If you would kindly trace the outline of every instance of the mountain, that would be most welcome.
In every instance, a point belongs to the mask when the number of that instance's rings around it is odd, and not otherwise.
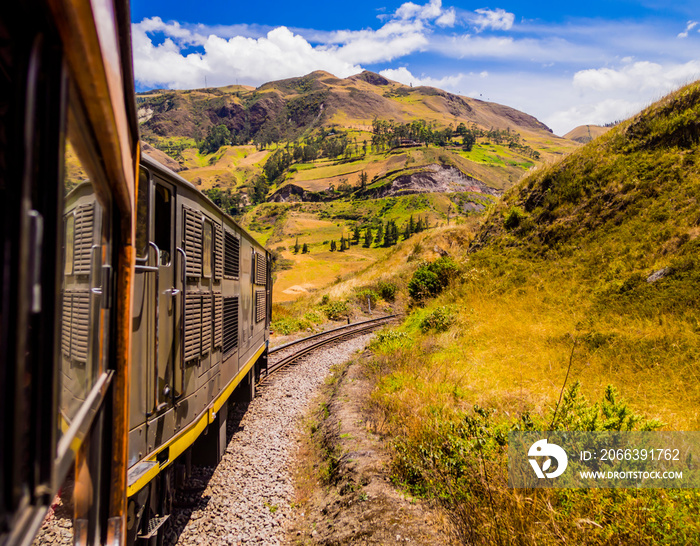
[[[137,94],[142,135],[147,138],[151,136],[203,138],[210,126],[225,124],[238,142],[246,142],[262,133],[269,133],[283,140],[296,138],[311,127],[338,125],[370,128],[374,118],[408,122],[418,118],[441,125],[464,123],[474,123],[483,128],[522,130],[538,133],[551,133],[550,129],[534,117],[509,107],[456,95],[431,87],[409,87],[368,71],[342,80],[326,72],[318,71],[305,76],[267,83],[256,89],[244,86],[234,86],[181,91],[156,90]]]
[[[568,139],[584,144],[605,133],[611,128],[607,127],[595,125],[583,125],[575,128],[563,136]]]
[[[528,169],[542,161],[560,157],[576,147],[576,143],[553,135],[550,129],[532,116],[506,106],[455,95],[435,88],[406,86],[368,71],[342,80],[326,72],[318,71],[305,76],[267,83],[257,88],[238,86],[180,91],[156,90],[136,95],[142,139],[180,162],[182,175],[203,188],[236,188],[245,194],[251,193],[254,178],[260,175],[272,151],[280,144],[297,148],[310,144],[325,148],[309,162],[305,155],[299,162],[304,164],[303,169],[288,165],[271,179],[267,198],[277,200],[317,198],[308,194],[345,184],[358,185],[361,173],[368,174],[378,188],[402,173],[418,177],[404,185],[403,191],[431,191],[431,187],[446,187],[433,174],[440,165],[460,171],[458,178],[469,179],[499,192],[513,185]],[[400,132],[417,123],[431,131],[447,132],[447,141],[436,147],[420,146],[414,137],[400,139]],[[226,128],[223,142],[237,145],[210,156],[196,149],[222,125]],[[378,148],[373,145],[378,127],[384,131],[396,130],[396,138]],[[457,134],[459,127],[474,134],[474,150],[467,152],[461,149],[462,137]],[[243,148],[253,142],[259,152],[241,172],[241,157],[253,157],[254,148]],[[342,142],[339,151],[329,152],[331,141]],[[470,188],[475,184],[455,184],[453,188]],[[430,181],[424,189],[420,187],[420,180]],[[393,192],[385,188],[379,191],[382,195]]]

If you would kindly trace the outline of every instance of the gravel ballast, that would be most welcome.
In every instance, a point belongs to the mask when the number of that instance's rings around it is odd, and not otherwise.
[[[291,512],[290,504],[294,497],[292,466],[299,424],[319,386],[323,383],[333,365],[341,364],[367,345],[372,333],[320,350],[270,379],[243,412],[237,407],[229,418],[232,435],[223,458],[215,470],[196,467],[189,486],[195,490],[198,484],[206,487],[190,500],[193,506],[180,508],[175,511],[172,533],[168,541],[176,540],[179,545],[249,544],[278,545],[282,543],[284,535],[283,527]],[[178,501],[183,505],[183,497],[178,494]]]

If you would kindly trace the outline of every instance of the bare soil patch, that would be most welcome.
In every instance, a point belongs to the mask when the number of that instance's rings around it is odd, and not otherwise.
[[[292,521],[288,526],[287,543],[295,545],[380,545],[404,543],[441,546],[457,543],[446,514],[426,501],[410,498],[391,483],[389,469],[390,457],[383,438],[372,431],[371,418],[368,403],[373,382],[364,375],[361,359],[348,364],[343,371],[336,372],[336,379],[321,397],[320,409],[312,419],[310,439],[308,429],[301,440],[296,480],[297,502]]]

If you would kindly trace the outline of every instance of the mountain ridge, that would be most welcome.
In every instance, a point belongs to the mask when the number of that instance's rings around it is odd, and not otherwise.
[[[422,118],[429,122],[448,124],[475,123],[484,128],[504,129],[508,128],[553,134],[551,129],[531,115],[506,106],[457,95],[432,87],[413,87],[404,85],[367,70],[343,80],[321,70],[304,76],[268,82],[255,89],[238,86],[189,90],[153,90],[137,94],[142,133],[147,138],[151,136],[180,136],[201,140],[211,126],[222,123],[242,142],[255,136],[271,124],[283,125],[287,136],[300,134],[321,117],[328,124],[340,124],[369,125],[374,117],[404,122]],[[185,112],[188,101],[192,112]],[[202,119],[194,119],[195,114],[203,115]]]

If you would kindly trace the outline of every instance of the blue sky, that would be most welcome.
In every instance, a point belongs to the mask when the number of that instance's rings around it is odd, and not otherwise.
[[[512,0],[490,4],[428,0],[412,2],[355,0],[351,2],[240,2],[209,0],[196,3],[179,0],[131,0],[135,71],[138,91],[153,88],[194,88],[238,83],[257,86],[268,81],[302,75],[321,69],[343,78],[367,69],[406,84],[435,86],[459,94],[509,105],[535,116],[561,135],[580,124],[600,124],[626,118],[684,83],[700,78],[700,6],[696,0],[610,0],[525,2]]]

